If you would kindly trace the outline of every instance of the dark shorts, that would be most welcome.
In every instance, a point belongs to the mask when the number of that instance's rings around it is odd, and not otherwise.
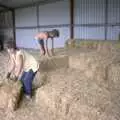
[[[40,39],[42,40],[38,40],[38,43],[42,46],[44,46],[44,40]]]

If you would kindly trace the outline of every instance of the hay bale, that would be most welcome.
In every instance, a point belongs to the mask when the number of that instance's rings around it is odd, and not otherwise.
[[[119,45],[116,44],[116,41],[109,41],[101,40],[103,41],[99,40],[92,40],[86,39],[88,40],[78,39],[70,39],[66,41],[67,46],[66,44],[66,46],[69,48],[73,48],[73,47],[70,46],[74,45],[74,48],[76,48],[88,49],[95,50],[102,53],[107,54],[112,52],[117,48],[115,47]]]
[[[84,74],[77,70],[72,69],[64,70],[62,69],[51,73],[49,79],[50,83],[43,87],[38,89],[36,93],[36,102],[38,106],[42,104],[45,107],[49,109],[56,115],[56,119],[60,120],[59,119],[61,118],[61,120],[65,119],[66,120],[79,120],[80,118],[83,120],[85,119],[90,120],[95,120],[100,117],[101,114],[105,114],[104,113],[111,102],[110,92],[106,89],[97,85],[94,79],[93,81],[87,79]]]
[[[93,49],[99,52],[101,52],[105,54],[111,53],[115,48],[115,43],[111,41],[95,41],[89,40],[91,41],[88,40],[84,40],[86,41],[80,41],[80,48],[89,49]]]
[[[74,39],[68,39],[67,41],[66,39],[65,46],[67,48],[75,48],[76,46],[76,40]]]
[[[18,82],[13,83],[15,82],[5,83],[0,86],[0,108],[5,110],[12,111],[17,110],[15,109],[19,106],[18,105],[20,98],[21,94],[22,90],[21,92],[22,88],[22,85],[20,81],[16,81]]]
[[[79,44],[79,47],[85,49],[96,49],[97,47],[98,42],[97,41],[85,40],[81,40]]]
[[[109,88],[113,89],[112,90],[116,89],[114,90],[120,90],[120,64],[118,63],[114,64],[111,64],[109,67],[108,74]]]
[[[100,42],[98,46],[97,51],[102,53],[105,54],[109,54],[113,52],[115,48],[115,47],[114,43],[110,42]]]
[[[58,73],[52,72],[53,73],[49,74],[49,78],[48,78],[50,82],[45,86],[38,89],[36,93],[36,102],[39,106],[42,103],[43,104],[51,109],[55,112],[56,110],[57,112],[59,108],[58,106],[60,105],[59,102],[62,105],[60,106],[64,108],[60,108],[63,110],[67,109],[64,107],[67,106],[63,103],[65,103],[69,100],[71,96],[67,95],[69,94],[63,95],[62,100],[60,96],[59,98],[60,93],[61,95],[63,91],[66,84],[65,84],[68,79],[65,80],[64,76],[65,75],[65,71],[67,71],[65,68],[65,70],[63,69],[61,70],[57,70],[56,72]],[[54,81],[54,78],[56,78],[56,81]],[[66,113],[65,111],[62,113]],[[57,82],[58,84],[55,83]],[[58,74],[59,72],[59,76]],[[64,79],[62,79],[63,77]]]
[[[78,55],[70,56],[69,59],[69,67],[72,68],[80,70],[80,71],[85,73],[86,77],[89,79],[103,80],[107,79],[107,67],[111,61],[109,60],[109,56],[108,58],[105,56],[103,56],[99,54],[96,52],[88,52],[90,53],[86,52],[86,53],[84,52],[82,53],[81,53]]]
[[[68,56],[66,55],[59,55],[61,56],[56,56],[48,58],[43,58],[40,62],[40,67],[39,71],[42,72],[47,72],[55,70],[61,68],[67,68],[68,66]]]
[[[118,36],[118,40],[120,43],[120,32]]]
[[[45,85],[49,82],[48,79],[48,72],[44,72],[40,73],[42,72],[37,72],[37,73],[34,80],[33,81],[33,89],[35,89],[39,88],[44,85]]]

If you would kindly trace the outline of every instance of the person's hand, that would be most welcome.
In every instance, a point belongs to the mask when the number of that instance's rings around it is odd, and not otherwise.
[[[6,76],[7,79],[10,79],[11,73],[9,71]]]
[[[11,80],[16,81],[18,80],[18,77],[17,76],[13,76],[15,77],[11,78]]]

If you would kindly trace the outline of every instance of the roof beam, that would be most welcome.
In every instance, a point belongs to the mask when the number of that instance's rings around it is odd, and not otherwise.
[[[0,7],[4,8],[11,11],[14,9],[12,8],[7,6],[2,4],[3,3],[0,3]]]
[[[62,1],[64,0],[46,0],[48,1],[44,0],[42,0],[40,1],[31,3],[26,5],[22,5],[14,8],[15,9],[23,8],[27,8],[33,6],[44,5],[45,4],[57,2]]]

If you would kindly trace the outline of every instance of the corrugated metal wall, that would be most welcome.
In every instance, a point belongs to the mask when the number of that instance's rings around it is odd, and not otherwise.
[[[15,17],[16,21],[15,19],[16,23],[15,22],[16,26],[17,27],[24,27],[37,26],[37,22],[36,11],[36,7],[31,7],[29,8],[19,9],[15,11]]]
[[[12,12],[8,11],[9,12],[0,13],[0,32],[1,30],[0,34],[1,32],[4,36],[5,41],[6,41],[11,37],[12,39],[13,35],[13,25],[12,16]]]
[[[105,40],[103,39],[112,40],[117,40],[120,32],[120,0],[75,0],[75,29],[74,27],[75,33],[75,38],[88,39],[92,39]]]
[[[33,7],[21,9],[17,9],[15,13],[16,17],[16,42],[19,47],[32,48],[36,48],[37,50],[39,46],[37,42],[37,41],[34,40],[34,36],[38,31],[42,31],[54,29],[59,29],[60,31],[60,36],[59,38],[55,38],[55,47],[63,47],[66,39],[68,39],[70,35],[69,34],[69,25],[68,25],[70,21],[69,18],[69,0],[64,0],[62,1],[61,1],[49,4],[39,6],[38,10],[37,8],[38,7]],[[49,48],[51,45],[50,40],[49,42]],[[37,14],[39,17],[37,20]],[[37,11],[40,13],[38,15]]]
[[[47,4],[34,7],[19,9],[17,9],[15,13],[16,17],[16,35],[17,45],[21,47],[32,48],[37,48],[39,47],[38,43],[34,39],[34,35],[39,31],[41,31],[50,30],[54,28],[60,30],[60,38],[56,38],[55,41],[55,47],[63,47],[65,42],[70,36],[70,10],[69,1],[71,0],[62,0],[64,1],[60,1],[53,3]],[[75,38],[83,39],[102,40],[118,40],[118,37],[120,33],[120,12],[119,14],[120,8],[120,0],[74,0],[75,4],[74,15],[74,28]],[[49,47],[51,46],[49,40]]]
[[[108,32],[107,36],[108,40],[112,40],[115,39],[116,40],[117,38],[117,41],[120,33],[120,0],[108,0],[108,23],[113,25],[109,25],[108,28]]]
[[[36,11],[36,7],[31,7],[29,8],[19,9],[15,11],[15,20],[16,24],[15,22],[16,26],[16,42],[17,46],[27,48],[36,48],[37,46],[37,44],[35,44],[34,36],[37,32],[37,20]],[[29,28],[26,28],[27,27]]]

